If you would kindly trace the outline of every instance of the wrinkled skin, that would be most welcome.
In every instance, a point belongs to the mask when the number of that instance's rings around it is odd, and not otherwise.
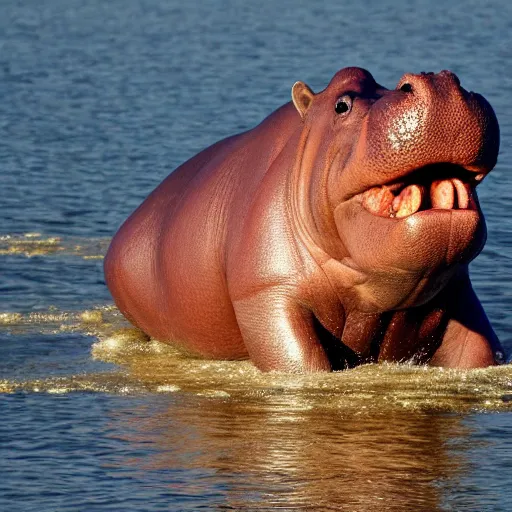
[[[324,91],[315,94],[301,81],[293,85],[292,102],[278,109],[254,129],[212,145],[174,171],[127,220],[115,236],[105,259],[106,281],[118,307],[129,320],[152,337],[176,344],[190,352],[207,358],[234,359],[250,358],[259,369],[291,372],[330,371],[374,361],[411,361],[449,367],[484,367],[501,361],[503,351],[471,286],[467,266],[485,244],[486,228],[474,188],[496,164],[499,144],[499,128],[493,110],[482,96],[465,91],[451,72],[405,74],[393,91],[381,87],[365,69],[347,68],[338,72]]]

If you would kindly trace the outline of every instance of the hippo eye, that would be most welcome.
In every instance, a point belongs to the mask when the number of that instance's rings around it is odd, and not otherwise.
[[[336,113],[339,114],[346,114],[351,111],[352,105],[352,99],[349,95],[344,95],[342,96],[336,100],[335,109]]]

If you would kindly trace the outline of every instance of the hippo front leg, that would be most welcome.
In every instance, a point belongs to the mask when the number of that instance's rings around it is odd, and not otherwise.
[[[299,373],[321,371],[331,371],[331,365],[315,331],[313,313],[300,303],[296,297],[290,296],[284,290],[272,288],[234,302],[234,307],[238,323],[251,360],[261,371],[279,371],[293,373]]]
[[[466,269],[460,277],[456,277],[450,285],[447,291],[448,295],[448,306],[447,311],[449,318],[445,332],[440,346],[435,353],[431,361],[432,365],[454,368],[479,368],[502,363],[504,359],[503,349],[471,285]]]

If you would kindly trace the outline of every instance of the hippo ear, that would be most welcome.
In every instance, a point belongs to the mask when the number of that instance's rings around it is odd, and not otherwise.
[[[304,82],[298,81],[293,85],[291,93],[293,102],[295,107],[301,116],[303,119],[306,113],[310,106],[314,98],[314,94],[312,90]]]

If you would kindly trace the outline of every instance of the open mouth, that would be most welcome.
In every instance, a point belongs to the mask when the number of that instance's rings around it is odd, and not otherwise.
[[[443,163],[439,163],[416,169],[406,176],[397,181],[373,187],[361,194],[363,206],[372,214],[390,218],[403,218],[424,210],[441,209],[445,210],[458,209],[476,210],[477,206],[474,197],[474,190],[481,177],[470,171],[458,165]]]

